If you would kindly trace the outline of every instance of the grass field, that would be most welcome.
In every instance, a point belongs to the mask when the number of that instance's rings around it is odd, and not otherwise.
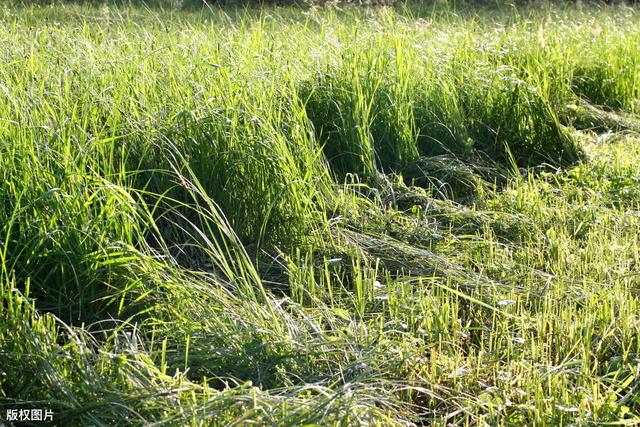
[[[445,3],[364,8],[343,6],[204,9],[67,3],[26,7],[15,2],[0,7],[0,421],[8,409],[52,409],[56,425],[426,425],[451,426],[638,425],[640,415],[640,10],[619,5],[462,6]]]

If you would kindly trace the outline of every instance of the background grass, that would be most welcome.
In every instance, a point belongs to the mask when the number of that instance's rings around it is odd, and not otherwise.
[[[638,103],[640,83],[640,29],[637,9],[620,6],[455,7],[450,4],[368,8],[332,7],[188,10],[100,4],[13,5],[0,8],[0,308],[0,404],[3,408],[51,408],[59,425],[255,425],[554,425],[639,422],[638,240],[640,191]]]

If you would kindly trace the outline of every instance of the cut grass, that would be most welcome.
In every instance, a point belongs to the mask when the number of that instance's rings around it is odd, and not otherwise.
[[[551,425],[640,422],[638,317],[640,193],[638,122],[640,36],[638,11],[624,7],[459,8],[405,4],[392,8],[288,8],[188,10],[63,3],[53,6],[7,6],[1,9],[0,126],[0,407],[53,409],[59,425],[421,425]]]

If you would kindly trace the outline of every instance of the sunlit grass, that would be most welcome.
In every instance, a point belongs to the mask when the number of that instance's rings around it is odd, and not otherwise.
[[[456,8],[446,4],[370,8],[336,7],[237,9],[81,5],[71,2],[50,6],[4,6],[0,11],[0,401],[2,408],[51,407],[59,425],[245,425],[552,425],[639,422],[639,383],[640,175],[639,160],[640,23],[637,10],[621,6]]]

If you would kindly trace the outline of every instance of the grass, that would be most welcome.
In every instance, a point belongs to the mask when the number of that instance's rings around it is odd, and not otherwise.
[[[261,9],[183,9],[65,2],[52,5],[5,4],[0,11],[0,302],[0,420],[10,408],[52,408],[58,425],[634,425],[640,422],[639,317],[640,148],[638,107],[640,88],[640,18],[637,9],[621,6],[468,6],[409,4],[375,8],[266,6]]]

